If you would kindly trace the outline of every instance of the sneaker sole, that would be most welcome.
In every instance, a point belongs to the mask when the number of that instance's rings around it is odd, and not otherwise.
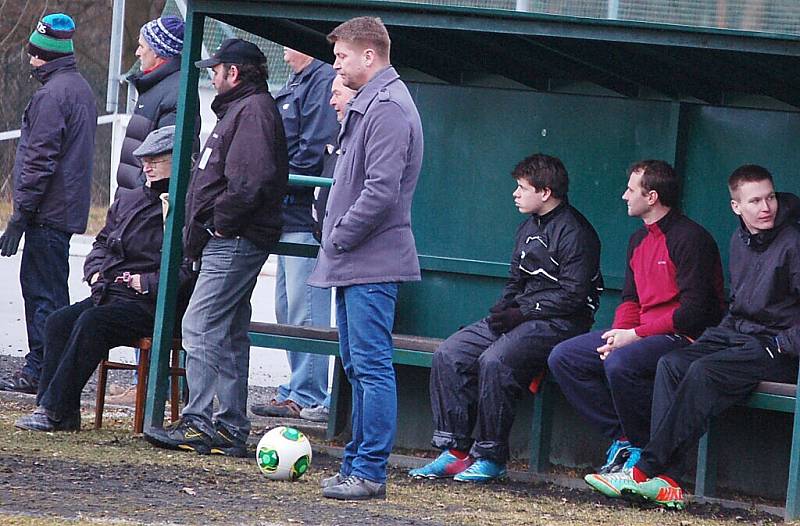
[[[50,428],[40,428],[15,424],[15,428],[22,430],[28,431],[45,432],[54,432],[57,430]]]
[[[597,476],[588,475],[583,479],[591,488],[609,498],[621,498],[623,493]]]
[[[454,478],[455,475],[446,475],[424,474],[413,474],[409,473],[409,477],[416,480],[432,480],[441,479]]]
[[[245,458],[249,456],[246,448],[239,448],[235,447],[227,448],[211,447],[209,453],[212,455],[217,455],[233,457],[240,458]]]
[[[324,497],[336,500],[345,501],[357,501],[374,500],[372,499],[381,500],[386,500],[386,493],[375,495],[353,496],[346,497],[344,496],[327,495],[323,494]]]
[[[643,503],[643,502],[655,504],[661,507],[680,511],[686,508],[686,501],[660,501],[655,499],[651,499],[639,493],[632,490],[627,489],[623,491],[623,498],[632,502]]]
[[[639,504],[647,502],[653,502],[648,499],[643,495],[632,489],[626,488],[622,490],[621,497],[626,501]]]
[[[466,483],[485,484],[496,482],[503,482],[507,477],[506,473],[495,477],[475,478],[459,478],[458,476],[454,476],[454,480],[458,482]]]
[[[189,444],[177,444],[174,449],[178,450],[194,452],[201,455],[206,455],[210,454],[210,448],[205,446],[200,446]]]
[[[210,446],[197,445],[182,443],[177,444],[165,442],[145,433],[144,435],[147,442],[156,447],[164,449],[182,451],[195,452],[202,455],[210,454]]]

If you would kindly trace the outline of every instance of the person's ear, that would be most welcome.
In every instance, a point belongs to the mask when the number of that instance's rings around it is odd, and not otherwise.
[[[364,50],[363,55],[362,54],[365,67],[370,67],[374,61],[375,59],[375,52],[373,49],[369,48]]]

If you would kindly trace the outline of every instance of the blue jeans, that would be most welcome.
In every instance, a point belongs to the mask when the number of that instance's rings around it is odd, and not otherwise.
[[[393,346],[391,334],[393,326],[398,286],[395,282],[347,286],[336,289],[337,319],[342,365],[352,388],[352,438],[345,448],[340,473],[345,476],[353,475],[379,483],[385,483],[387,461],[393,445],[396,431],[397,402],[395,376],[392,360]]]
[[[200,272],[182,324],[183,345],[186,352],[186,365],[189,399],[181,416],[196,425],[200,430],[210,436],[214,435],[214,422],[223,426],[236,437],[245,440],[250,433],[250,423],[247,417],[247,403],[250,343],[248,331],[251,314],[250,299],[260,271],[269,254],[244,238],[211,238],[203,250]],[[212,418],[213,400],[216,394],[219,404],[218,411]]]
[[[657,335],[646,337],[614,351],[603,361],[595,350],[606,342],[600,336],[606,331],[600,330],[574,337],[561,343],[554,348],[548,360],[549,369],[567,399],[580,414],[611,440],[627,437],[635,447],[643,447],[649,442],[650,434],[651,410],[656,369],[660,358],[668,353],[687,346],[690,342],[684,337],[676,335]]]
[[[278,256],[275,296],[275,310],[277,323],[305,326],[330,327],[330,290],[309,286],[306,282],[316,263],[314,258]],[[287,352],[291,373],[290,382],[279,387],[277,400],[281,401],[291,399],[303,408],[326,404],[328,400],[327,393],[329,360],[329,356],[298,352]],[[311,232],[287,232],[282,235],[281,241],[318,245]]]
[[[26,356],[22,371],[37,382],[41,372],[44,354],[45,334],[45,323],[48,316],[54,312],[69,305],[68,279],[69,275],[69,243],[72,234],[41,225],[30,225],[25,232],[25,243],[22,255],[20,271],[20,282],[24,303],[29,352]]]

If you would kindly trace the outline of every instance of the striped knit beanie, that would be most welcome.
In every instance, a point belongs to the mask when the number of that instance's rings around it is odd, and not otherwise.
[[[180,55],[183,47],[184,23],[179,17],[173,16],[165,16],[146,23],[142,28],[140,32],[145,41],[155,54],[163,58],[169,58]]]
[[[75,28],[75,23],[71,17],[62,13],[48,14],[38,23],[36,29],[30,36],[28,46],[28,53],[33,56],[45,61],[49,61],[70,55],[74,53],[72,38]]]

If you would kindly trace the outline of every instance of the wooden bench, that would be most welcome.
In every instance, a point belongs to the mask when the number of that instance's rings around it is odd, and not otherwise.
[[[349,387],[339,360],[338,331],[334,328],[321,328],[254,322],[250,324],[249,335],[254,346],[335,356],[337,365],[334,369],[329,422],[326,435],[329,440],[345,429],[349,406]],[[443,275],[457,276],[460,281],[458,285],[463,297],[488,304],[496,297],[506,280],[508,273],[508,264],[469,259],[433,256],[420,254],[419,259],[425,285],[427,279],[440,284]],[[529,448],[529,471],[536,473],[544,472],[549,464],[550,444],[552,425],[552,396],[557,388],[550,382],[542,382],[534,399]],[[393,334],[393,364],[429,368],[432,364],[432,354],[443,339],[399,334]],[[278,242],[272,252],[279,255],[316,258],[319,247],[300,243]],[[290,174],[290,183],[308,186],[330,186],[330,180]],[[461,282],[480,283],[480,289],[461,290]],[[447,288],[448,292],[452,294],[454,290]]]
[[[329,422],[326,435],[330,440],[345,428],[349,405],[341,403],[350,397],[341,396],[348,390],[342,388],[347,385],[339,359],[338,329],[334,328],[320,328],[269,323],[251,322],[249,332],[250,340],[254,346],[289,350],[289,351],[328,355],[336,357],[337,366],[334,371]],[[544,381],[541,385],[541,396],[535,396],[534,401],[531,435],[529,470],[533,472],[543,472],[548,464],[551,415],[551,406],[548,402],[553,386]],[[397,334],[393,334],[393,364],[427,368],[432,367],[432,355],[443,339]],[[540,377],[531,385],[539,385]]]
[[[347,383],[340,364],[339,355],[338,330],[334,328],[325,328],[298,326],[270,323],[251,322],[249,335],[253,346],[282,349],[290,351],[336,356],[336,364],[333,377],[330,413],[326,435],[330,440],[345,428],[349,405],[343,403],[348,397],[339,396],[350,392],[346,389]],[[392,363],[396,364],[430,368],[432,361],[432,354],[442,340],[434,338],[394,334],[393,339],[394,350]]]
[[[797,385],[771,382],[761,382],[757,388],[742,406],[754,409],[797,414]],[[715,425],[712,420],[707,433],[699,440],[697,460],[695,488],[694,495],[698,497],[712,497],[716,495],[717,456],[712,446],[715,433]],[[800,514],[800,419],[794,418],[787,490],[784,515],[788,521]]]

